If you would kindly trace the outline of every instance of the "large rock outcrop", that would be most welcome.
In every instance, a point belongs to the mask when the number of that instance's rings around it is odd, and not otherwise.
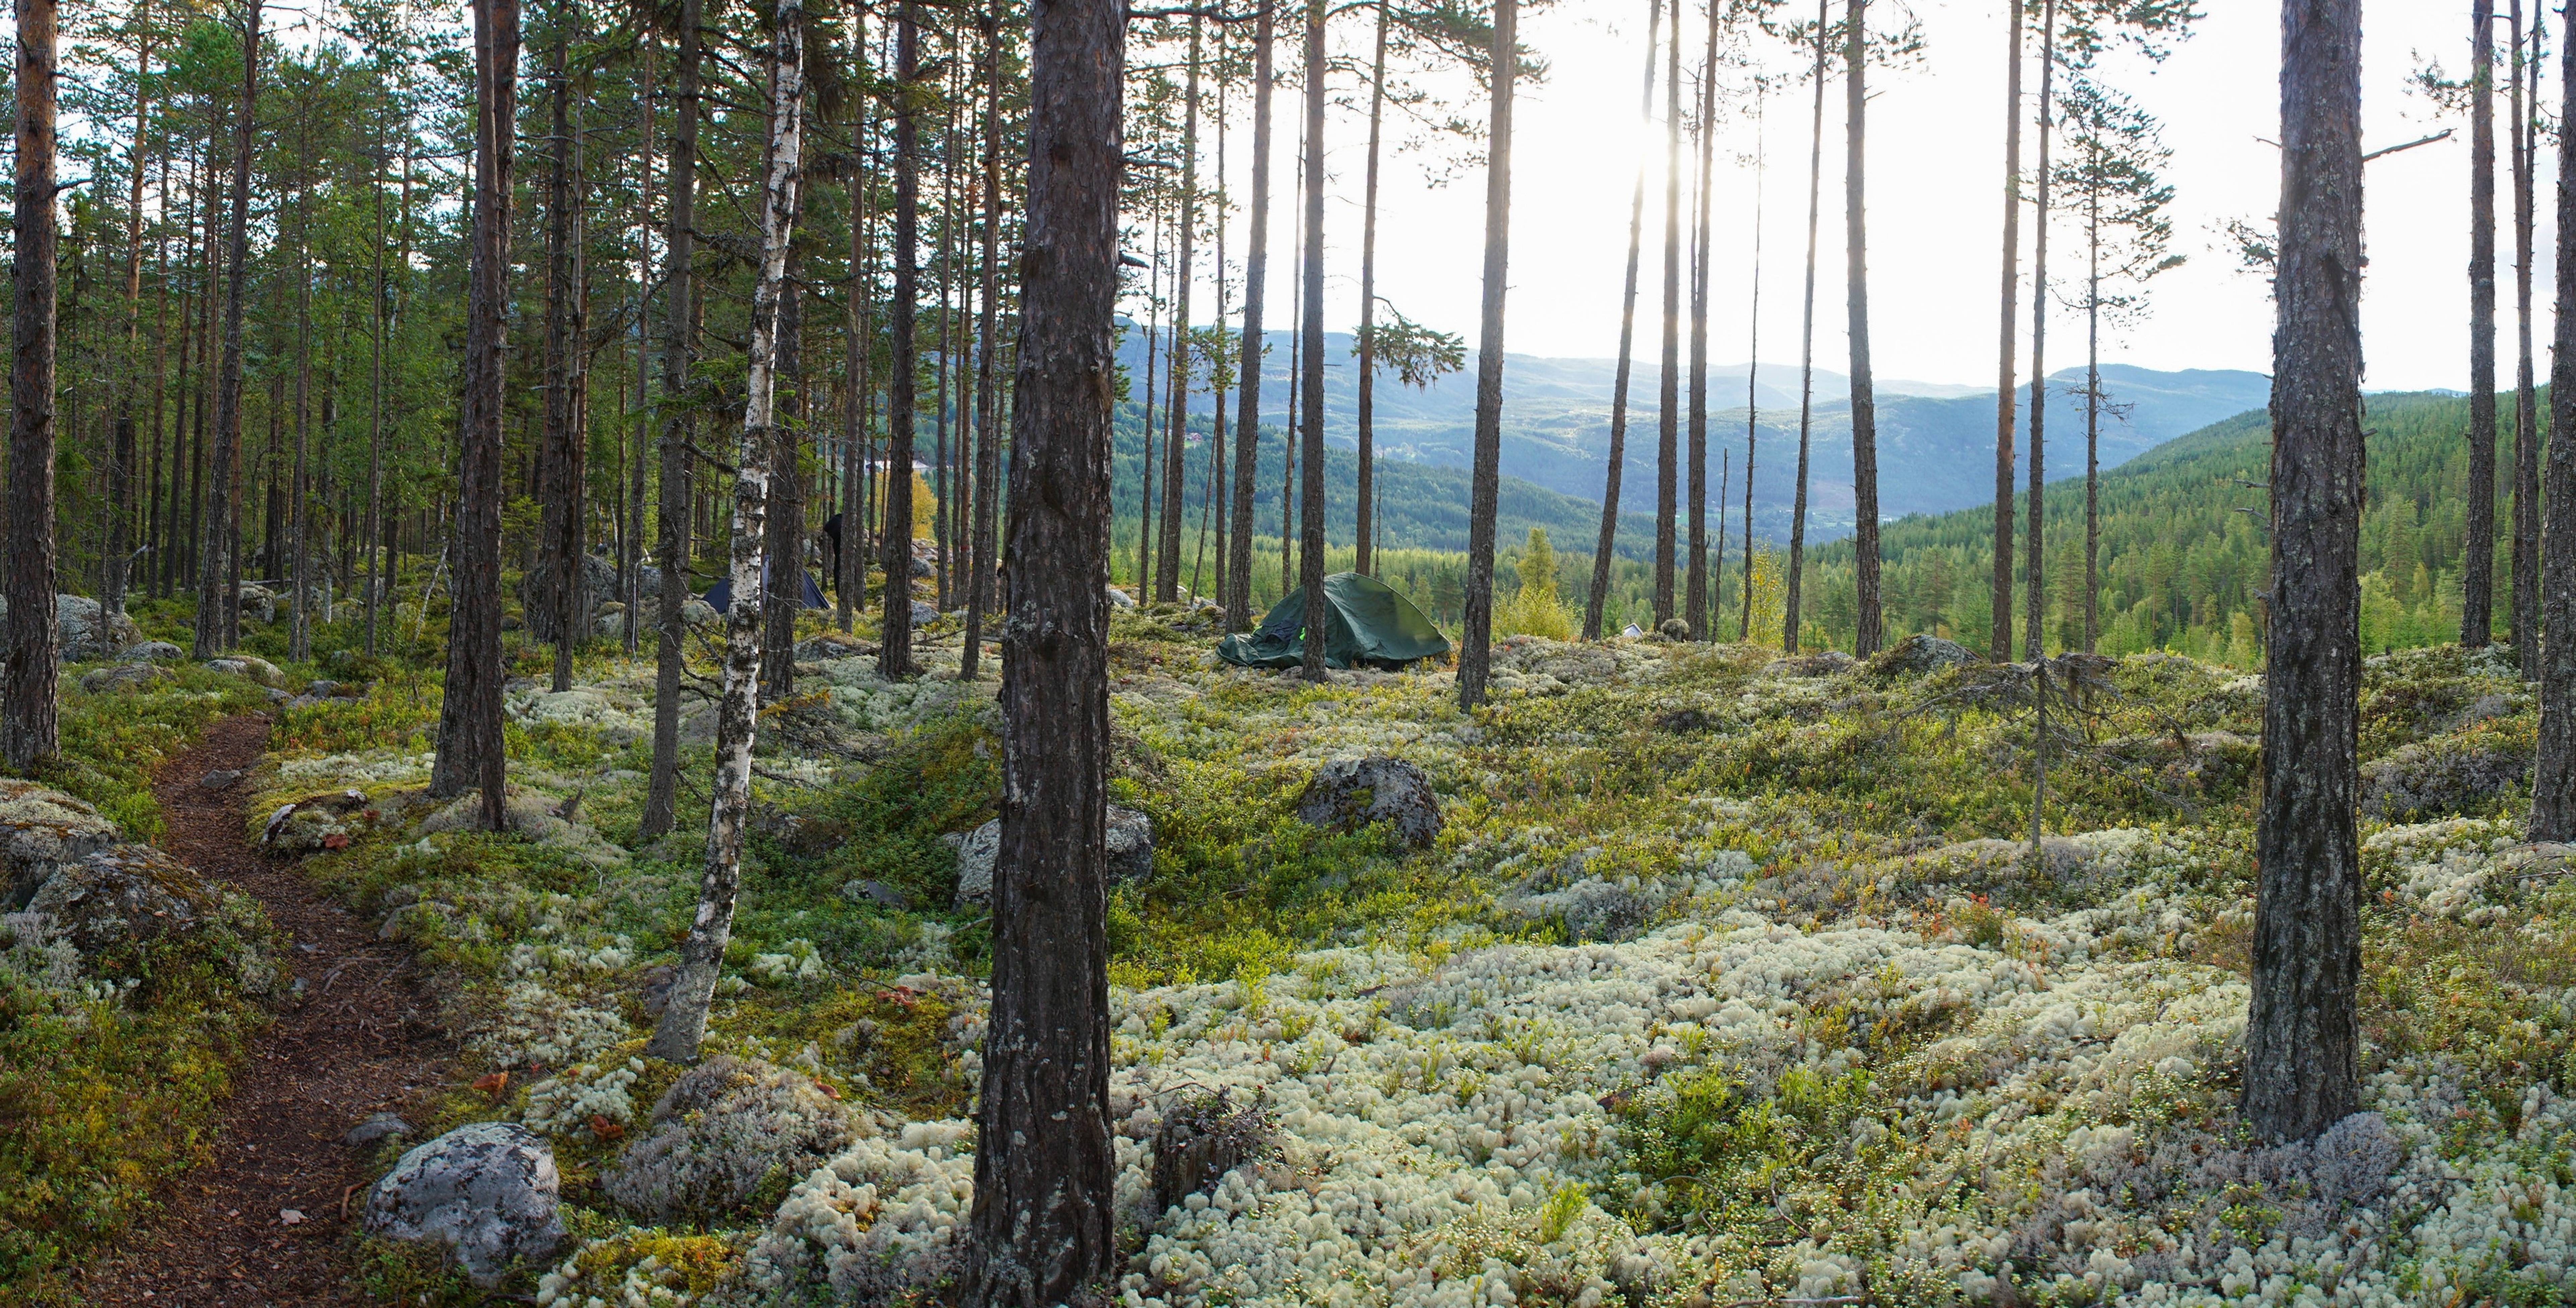
[[[29,781],[0,777],[0,911],[16,911],[24,907],[37,891],[63,868],[110,847],[118,840],[117,827],[89,804]]]
[[[58,627],[58,658],[64,662],[94,661],[115,657],[119,652],[141,640],[140,628],[125,613],[107,614],[97,599],[60,593],[55,597]],[[8,607],[5,599],[0,599],[0,631],[6,628]]]

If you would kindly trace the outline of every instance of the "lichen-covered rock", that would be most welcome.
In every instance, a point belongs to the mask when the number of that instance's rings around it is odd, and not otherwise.
[[[553,588],[553,573],[549,562],[541,561],[522,575],[518,592],[526,618],[528,634],[538,641],[551,642],[555,639],[556,613],[550,604],[537,602],[537,598],[549,594]],[[582,557],[583,613],[593,615],[620,593],[616,568],[611,561],[595,554],[587,554]]]
[[[132,692],[170,679],[174,675],[166,668],[150,662],[120,662],[90,671],[81,677],[78,684],[83,692],[93,694]]]
[[[1426,773],[1419,766],[1389,755],[1329,762],[1317,774],[1298,803],[1297,816],[1302,821],[1322,829],[1346,832],[1381,822],[1389,826],[1405,846],[1412,848],[1427,846],[1439,836],[1442,824],[1438,802]]]
[[[1112,885],[1146,879],[1152,873],[1154,837],[1151,817],[1138,811],[1112,805],[1107,809],[1107,860],[1109,881]],[[996,819],[959,838],[959,872],[957,899],[959,905],[989,902],[1001,827]]]
[[[112,846],[119,836],[116,827],[85,802],[29,781],[0,777],[0,912],[20,909],[59,869]]]
[[[619,1205],[659,1221],[741,1211],[767,1186],[778,1196],[817,1164],[849,1144],[857,1132],[849,1112],[807,1076],[760,1061],[718,1055],[683,1075],[656,1103],[651,1115],[654,1130],[632,1146],[602,1186]]]
[[[1838,650],[1825,650],[1775,660],[1765,665],[1762,670],[1766,676],[1823,677],[1848,672],[1860,664],[1850,655]]]
[[[714,608],[701,600],[691,599],[683,603],[681,613],[684,624],[691,629],[704,630],[716,627],[721,622],[721,617]]]
[[[207,667],[217,672],[246,677],[272,689],[284,689],[285,674],[274,665],[258,657],[246,654],[235,653],[208,661]]]
[[[1867,671],[1875,676],[1925,675],[1974,661],[1976,656],[1962,644],[1934,635],[1919,633],[1903,638],[1870,658],[1865,665]]]
[[[97,599],[60,593],[56,597],[58,657],[63,662],[91,661],[113,657],[142,638],[138,627],[125,613],[107,615]],[[0,629],[6,629],[7,602],[0,599]]]
[[[796,661],[818,663],[875,655],[876,647],[846,634],[827,632],[798,643],[793,651]]]
[[[131,646],[121,651],[118,657],[121,662],[173,662],[184,661],[186,653],[180,646],[168,641],[152,640]]]
[[[602,838],[595,829],[563,816],[568,811],[578,813],[571,800],[561,801],[512,785],[506,790],[504,820],[506,828],[539,844],[562,851],[603,870],[626,866],[630,857],[621,849]],[[478,791],[462,796],[424,818],[416,829],[423,835],[484,829],[483,795]]]
[[[257,583],[243,583],[237,590],[239,611],[243,621],[265,624],[274,622],[280,597],[276,591]]]
[[[364,790],[351,788],[307,795],[278,806],[261,824],[260,844],[283,853],[304,854],[344,848],[357,837],[375,829],[384,819],[384,809],[374,804]]]
[[[560,1182],[552,1151],[538,1135],[514,1123],[489,1122],[466,1125],[410,1150],[375,1187],[366,1206],[365,1230],[398,1241],[445,1244],[469,1279],[481,1289],[497,1288],[514,1267],[551,1258],[563,1241],[564,1229],[557,1211]]]
[[[27,903],[27,912],[45,915],[54,928],[84,954],[100,954],[125,944],[145,944],[196,928],[216,909],[215,901],[189,867],[151,846],[119,843],[58,870],[39,887]]]
[[[2360,774],[2360,812],[2395,821],[2419,821],[2430,817],[2460,814],[2479,807],[2527,779],[2535,756],[2529,739],[2473,729],[2458,736],[2436,738],[2405,745],[2363,765]]]

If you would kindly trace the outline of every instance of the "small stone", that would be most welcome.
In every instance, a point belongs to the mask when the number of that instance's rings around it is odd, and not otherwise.
[[[355,1148],[364,1148],[390,1137],[407,1137],[414,1134],[414,1128],[400,1116],[390,1112],[378,1112],[370,1115],[344,1135],[342,1143]]]
[[[303,1224],[307,1219],[306,1215],[297,1209],[289,1208],[280,1211],[279,1218],[281,1224],[291,1226]]]
[[[155,640],[134,645],[122,651],[118,657],[120,662],[135,663],[184,661],[186,652],[174,643]]]
[[[853,901],[871,902],[887,908],[900,910],[910,908],[910,900],[902,891],[881,881],[871,879],[846,882],[842,889],[843,896]]]
[[[210,771],[203,776],[198,783],[200,787],[210,790],[222,790],[227,789],[239,782],[243,774],[241,770],[218,769]]]

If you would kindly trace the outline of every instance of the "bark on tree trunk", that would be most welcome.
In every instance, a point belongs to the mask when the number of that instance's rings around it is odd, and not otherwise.
[[[679,759],[679,703],[685,664],[685,603],[691,598],[688,571],[693,493],[689,447],[694,435],[689,394],[697,324],[693,275],[695,178],[699,121],[702,0],[682,0],[675,84],[676,124],[668,161],[669,206],[665,244],[665,344],[662,352],[663,394],[673,401],[660,436],[657,553],[661,584],[658,596],[653,758],[639,834],[650,841],[669,833],[675,824]]]
[[[1370,90],[1370,106],[1364,200],[1360,320],[1357,345],[1358,364],[1355,410],[1357,431],[1356,506],[1356,572],[1372,573],[1372,514],[1374,487],[1373,409],[1376,356],[1374,336],[1375,262],[1387,40],[1390,12],[1387,0],[1378,0]]]
[[[1629,390],[1632,370],[1635,313],[1638,294],[1647,167],[1641,156],[1632,193],[1630,231],[1623,287],[1621,337],[1614,378],[1605,485],[1600,524],[1581,635],[1587,641],[1601,638],[1611,574],[1623,480]],[[1663,8],[1662,0],[1649,0],[1650,20],[1639,119],[1650,122],[1656,71],[1656,47]]]
[[[1679,435],[1682,223],[1681,214],[1681,140],[1680,55],[1681,14],[1677,2],[1668,46],[1666,76],[1666,181],[1662,289],[1662,326],[1658,396],[1656,533],[1651,607],[1657,627],[1675,616],[1676,516],[1678,493],[1677,441]]]
[[[1848,0],[1845,56],[1847,81],[1846,175],[1847,311],[1850,365],[1849,397],[1853,451],[1855,507],[1855,572],[1857,612],[1854,653],[1864,659],[1878,651],[1884,640],[1874,386],[1869,317],[1866,225],[1866,0]]]
[[[1995,490],[1991,627],[1988,657],[1999,663],[2011,657],[2015,408],[2014,360],[2017,307],[2018,237],[2021,202],[2020,163],[2020,108],[2022,65],[2022,4],[2008,4],[2009,20],[2004,205],[2001,270]]]
[[[717,712],[716,767],[700,897],[664,1010],[645,1054],[677,1062],[695,1062],[734,915],[757,720],[755,702],[761,669],[763,609],[758,602],[765,560],[769,460],[776,445],[775,368],[782,337],[782,300],[797,204],[804,91],[801,0],[778,0],[767,167],[762,206],[760,261],[751,312],[744,421],[738,444],[730,566],[733,599],[727,610],[727,645]]]
[[[1109,1127],[1109,1011],[1106,957],[1107,654],[1111,436],[1125,13],[1118,0],[1051,0],[1031,11],[1030,141],[1018,363],[1001,711],[1005,776],[993,891],[994,967],[978,1116],[972,1231],[961,1288],[968,1308],[1022,1308],[1105,1301],[1117,1254],[1113,1233],[1115,1160]]]
[[[967,582],[964,642],[959,679],[973,682],[980,674],[982,635],[992,592],[1000,467],[997,415],[998,280],[1003,76],[999,0],[978,19],[984,42],[985,104],[981,254],[981,296],[976,387],[976,459],[970,568]],[[1222,442],[1222,400],[1220,396],[1218,443]]]
[[[123,383],[118,396],[108,473],[109,516],[102,571],[101,604],[109,615],[124,613],[132,549],[134,467],[137,456],[135,396],[142,382],[141,308],[142,256],[145,226],[143,196],[150,109],[151,62],[154,46],[150,0],[141,0],[134,17],[139,36],[134,114],[135,134],[129,148],[128,243],[126,270],[125,339],[122,366]]]
[[[446,797],[480,785],[486,825],[497,831],[505,824],[505,803],[500,592],[507,308],[516,85],[521,30],[517,0],[474,0],[477,95],[476,151],[460,487],[455,537],[457,563],[448,662],[431,793]]]
[[[2280,207],[2271,485],[2274,601],[2269,628],[2252,996],[2246,1038],[2244,1113],[2255,1132],[2274,1141],[2310,1138],[2358,1107],[2359,876],[2355,806],[2359,672],[2357,542],[2364,495],[2360,330],[2362,182],[2359,0],[2284,0],[2281,86],[2283,183]]]
[[[1511,199],[1510,156],[1513,102],[1517,71],[1516,0],[1495,0],[1494,24],[1486,71],[1491,86],[1485,240],[1470,518],[1470,540],[1457,685],[1461,708],[1473,709],[1483,701],[1489,674],[1496,518],[1499,484],[1500,436]]]
[[[2029,384],[2027,512],[2025,578],[2025,654],[2035,662],[2045,657],[2044,524],[2043,520],[2045,391],[2047,378],[2044,361],[2047,297],[2047,254],[2051,190],[2050,147],[2052,136],[2050,113],[2053,79],[2056,0],[2046,0],[2040,42],[2041,74],[2036,119],[2038,133],[2036,206],[2034,212],[2034,273],[2032,285],[2032,371]]]
[[[887,680],[904,680],[916,675],[912,657],[911,586],[915,417],[919,222],[919,148],[916,97],[919,74],[919,32],[915,4],[905,0],[898,9],[895,137],[897,208],[892,243],[894,282],[890,321],[889,440],[884,544],[885,612],[879,655],[879,674]]]
[[[760,703],[785,700],[794,694],[795,622],[804,605],[804,481],[801,455],[806,411],[802,364],[802,317],[803,251],[791,240],[773,328],[773,418],[768,427],[771,440],[764,554],[769,563],[762,580]],[[790,211],[788,222],[791,233],[801,214],[801,207]]]
[[[2531,840],[2561,843],[2576,840],[2576,440],[2552,439],[2547,444],[2548,469],[2546,519],[2542,536],[2540,709],[2530,828]],[[2576,184],[2576,133],[2557,133],[2558,188],[2556,193],[2555,326],[2550,396],[2552,432],[2576,432]],[[2576,112],[2576,40],[2562,47],[2562,123]]]
[[[1186,78],[1178,224],[1175,311],[1168,375],[1170,389],[1161,481],[1164,488],[1156,544],[1155,599],[1168,603],[1177,600],[1185,503],[1188,402],[1193,374],[1191,330],[1198,189],[1196,169],[1202,20],[1193,15]]]
[[[1264,325],[1274,80],[1275,0],[1258,0],[1255,12],[1254,69],[1254,131],[1244,305],[1238,365],[1241,375],[1232,494],[1232,517],[1225,622],[1231,632],[1250,628],[1252,528],[1260,441],[1259,422],[1265,348]]]
[[[204,489],[194,643],[199,659],[230,651],[237,643],[237,569],[238,533],[237,490],[243,375],[243,326],[247,271],[247,214],[256,107],[259,2],[254,0],[246,8],[243,43],[245,65],[241,100],[236,111],[234,160],[226,248],[226,281],[222,364],[217,387],[215,429]]]
[[[1301,454],[1299,584],[1304,588],[1305,612],[1302,673],[1307,681],[1321,683],[1326,676],[1327,601],[1323,587],[1326,532],[1324,460],[1323,295],[1324,236],[1323,225],[1326,172],[1324,133],[1327,92],[1326,24],[1329,12],[1326,0],[1308,0],[1305,37],[1306,115],[1305,165],[1302,180],[1305,204],[1302,235],[1301,334],[1304,355],[1300,372],[1303,407]]]
[[[1696,128],[1698,173],[1691,266],[1691,324],[1689,392],[1687,559],[1684,614],[1692,641],[1711,639],[1707,542],[1708,490],[1705,477],[1708,442],[1708,305],[1716,77],[1723,12],[1712,5],[1702,71]]]
[[[1803,551],[1810,476],[1815,309],[1821,184],[1821,156],[1827,61],[1826,27],[1830,0],[1819,0],[1816,34],[1815,98],[1811,128],[1811,158],[1802,326],[1802,369],[1798,459],[1793,494],[1793,514],[1786,576],[1782,648],[1792,654],[1799,648],[1802,620]]]
[[[2470,415],[2466,531],[2464,547],[2461,643],[2472,648],[2488,645],[2492,628],[2495,462],[2497,407],[2495,376],[2495,193],[2494,176],[2492,0],[2472,0],[2470,236]]]
[[[651,247],[652,181],[655,134],[654,70],[659,43],[648,32],[638,62],[638,96],[642,103],[643,122],[637,160],[638,195],[634,294],[636,298],[635,355],[633,384],[634,424],[632,454],[627,467],[625,526],[620,544],[621,600],[625,607],[621,626],[623,654],[631,662],[639,652],[643,606],[642,569],[651,401],[650,388]]]
[[[532,634],[550,635],[555,649],[553,689],[565,692],[573,687],[573,652],[580,638],[583,567],[580,548],[586,442],[577,428],[574,375],[586,346],[578,316],[577,183],[574,172],[568,56],[569,30],[559,25],[553,58],[545,207],[547,211],[546,380],[540,551],[543,586],[529,588],[545,618],[530,623]]]
[[[2522,676],[2536,680],[2539,667],[2539,634],[2537,630],[2539,530],[2539,432],[2534,366],[2532,313],[2536,145],[2538,129],[2526,107],[2526,66],[2531,68],[2532,107],[2536,110],[2537,66],[2524,60],[2522,0],[2512,0],[2510,28],[2514,49],[2510,100],[2514,122],[2515,285],[2518,345],[2514,458],[2511,637]],[[2531,35],[2536,48],[2539,27],[2535,21]]]
[[[56,220],[57,14],[54,0],[17,0],[16,129],[14,318],[5,570],[8,608],[5,676],[0,674],[0,759],[20,769],[59,752],[57,568],[54,493],[56,450]]]

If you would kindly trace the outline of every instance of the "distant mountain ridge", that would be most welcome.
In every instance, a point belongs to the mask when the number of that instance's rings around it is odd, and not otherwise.
[[[1992,500],[1995,409],[1993,390],[1882,380],[1877,390],[1881,512],[1884,519],[1948,511]],[[1557,359],[1513,354],[1506,366],[1502,472],[1544,489],[1598,505],[1604,486],[1615,360]],[[2271,382],[2265,374],[2233,370],[2162,371],[2107,363],[2101,370],[2107,402],[2099,438],[2101,467],[2115,467],[2155,445],[2267,404]],[[1470,353],[1466,370],[1417,391],[1382,373],[1374,395],[1376,444],[1385,460],[1464,468],[1471,465],[1475,359]],[[1797,369],[1765,362],[1756,372],[1755,529],[1759,537],[1786,539],[1792,510],[1797,442]],[[1854,530],[1848,378],[1818,369],[1810,428],[1809,537],[1821,543]],[[1622,504],[1623,516],[1652,512],[1655,501],[1660,368],[1643,358],[1632,369]],[[1729,513],[1742,511],[1746,364],[1710,367],[1710,479],[1719,478],[1722,451],[1730,454]],[[2052,373],[2044,431],[2046,472],[2051,480],[2083,471],[2082,368]],[[1349,333],[1326,334],[1326,430],[1328,445],[1356,448],[1356,371]],[[1262,388],[1265,424],[1286,423],[1291,332],[1271,332]],[[1130,329],[1120,343],[1132,398],[1142,402],[1146,372],[1145,333]],[[2016,416],[2017,485],[2027,479],[2029,414],[2025,382]],[[1678,438],[1687,457],[1687,380]],[[1193,414],[1208,413],[1213,399],[1202,392],[1191,401]],[[1156,390],[1167,390],[1157,364]]]

